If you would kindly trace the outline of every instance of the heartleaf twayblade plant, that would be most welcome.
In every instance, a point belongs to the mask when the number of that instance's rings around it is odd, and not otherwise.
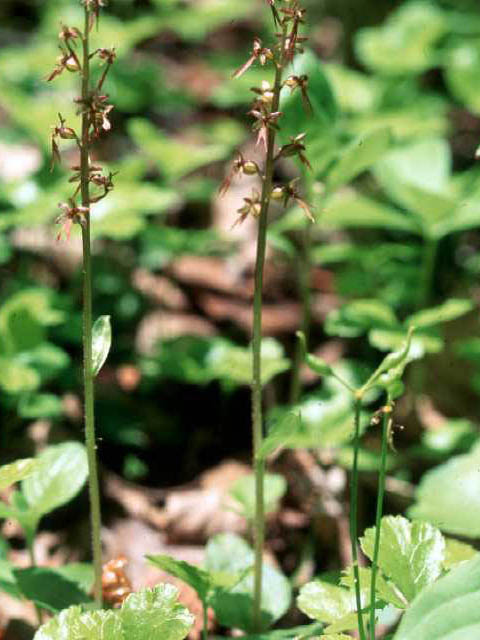
[[[307,90],[308,86],[308,76],[286,75],[286,71],[297,53],[303,53],[302,44],[308,39],[299,33],[305,21],[305,10],[297,0],[267,0],[277,32],[277,44],[272,48],[264,47],[259,37],[254,39],[251,54],[245,63],[232,75],[237,79],[257,62],[264,66],[273,66],[275,72],[273,84],[266,80],[258,87],[253,88],[256,97],[249,113],[254,119],[253,129],[257,134],[257,145],[263,149],[265,155],[263,170],[255,162],[239,155],[221,190],[225,191],[234,175],[257,175],[261,181],[261,193],[254,189],[250,197],[244,198],[244,205],[238,210],[240,223],[250,215],[258,220],[253,317],[252,351],[253,355],[252,381],[253,462],[256,481],[256,503],[254,523],[254,541],[255,551],[253,616],[254,626],[258,631],[261,627],[262,559],[265,533],[264,492],[265,461],[260,452],[263,441],[261,345],[262,337],[262,296],[268,217],[272,200],[282,203],[284,207],[293,202],[299,205],[310,220],[314,220],[310,207],[301,196],[296,179],[284,185],[273,184],[275,162],[286,157],[298,157],[303,164],[310,166],[305,154],[305,134],[300,132],[278,150],[275,145],[276,135],[280,128],[282,113],[279,109],[281,88],[288,87],[291,91],[300,90],[306,106],[310,107]]]
[[[108,102],[108,95],[104,93],[103,86],[108,73],[115,59],[115,49],[100,48],[90,51],[90,33],[98,21],[101,8],[106,5],[106,0],[81,0],[84,10],[84,30],[64,25],[59,33],[61,54],[54,69],[48,77],[50,82],[65,71],[79,74],[82,95],[75,99],[81,119],[81,130],[78,134],[59,113],[59,122],[52,131],[52,165],[61,160],[58,140],[74,140],[79,150],[79,163],[71,167],[72,174],[69,180],[74,186],[71,198],[59,205],[62,212],[58,220],[61,225],[59,236],[64,232],[68,240],[73,225],[77,223],[81,227],[83,254],[83,354],[85,435],[88,457],[93,559],[95,573],[94,594],[97,607],[102,605],[102,566],[100,533],[101,521],[100,498],[96,452],[94,413],[94,378],[99,369],[96,363],[105,361],[106,341],[110,341],[109,331],[104,331],[105,325],[110,325],[104,320],[100,320],[92,328],[92,277],[90,227],[91,221],[91,205],[100,201],[113,189],[113,175],[104,173],[102,167],[93,162],[91,156],[92,145],[101,134],[111,129],[109,115],[113,108]],[[98,78],[93,82],[90,65],[93,60],[99,61],[103,68]],[[93,354],[94,345],[98,354]],[[107,337],[103,340],[102,333]]]

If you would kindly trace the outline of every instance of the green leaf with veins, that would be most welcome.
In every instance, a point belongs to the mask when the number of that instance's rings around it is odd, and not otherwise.
[[[10,464],[0,467],[0,492],[12,485],[24,479],[34,471],[38,462],[32,458],[28,458],[26,459],[20,459]]]
[[[381,522],[381,532],[378,565],[385,576],[395,584],[406,603],[411,602],[422,589],[433,582],[440,576],[445,553],[445,542],[439,530],[430,524],[416,521],[411,522],[400,516],[385,516]],[[372,560],[373,555],[375,536],[375,526],[366,530],[364,535],[360,540],[361,547],[364,553]]]
[[[239,478],[230,489],[229,494],[239,505],[241,515],[250,520],[254,519],[256,502],[255,495],[255,478],[254,474],[249,474]],[[278,510],[280,501],[286,493],[287,488],[287,484],[283,475],[278,474],[266,473],[264,477],[264,510],[266,515],[274,512]]]

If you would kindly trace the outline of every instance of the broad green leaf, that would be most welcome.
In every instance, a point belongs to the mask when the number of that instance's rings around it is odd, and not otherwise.
[[[223,626],[237,627],[246,631],[251,631],[253,626],[253,576],[251,571],[231,589],[216,589],[211,600],[211,605],[214,609],[218,620]],[[225,533],[216,536],[209,540],[206,550],[206,566],[209,571],[237,574],[253,568],[254,558],[253,551],[247,543],[239,537],[233,534]],[[291,599],[291,587],[286,577],[268,564],[264,564],[262,591],[262,626],[266,628],[286,613],[290,605]]]
[[[423,233],[431,237],[439,237],[435,226],[441,223],[443,219],[453,215],[456,206],[456,202],[450,181],[451,165],[451,153],[447,142],[439,138],[433,138],[411,144],[388,153],[379,162],[375,168],[375,175],[380,184],[393,201],[412,212],[417,218],[423,229]]]
[[[399,592],[394,583],[385,579],[381,572],[378,572],[376,579],[376,593],[375,602],[379,600],[391,604],[397,608],[404,609],[406,604],[402,594]],[[363,590],[367,591],[368,603],[370,602],[370,596],[369,592],[372,576],[372,572],[371,568],[359,567],[360,583]],[[349,567],[342,576],[341,580],[341,584],[353,591],[355,583],[354,578],[353,567]]]
[[[474,308],[474,304],[472,300],[466,299],[451,299],[437,307],[422,310],[412,315],[406,320],[406,325],[421,328],[434,326],[457,319],[469,312]]]
[[[146,589],[128,596],[124,602],[120,612],[124,640],[150,640],[156,637],[166,640],[183,640],[188,634],[194,622],[194,616],[182,605],[177,602],[178,590],[171,584],[161,584],[152,589]]]
[[[325,330],[329,335],[338,335],[342,337],[356,337],[361,335],[372,328],[396,328],[398,321],[394,312],[390,306],[377,299],[366,299],[362,300],[357,300],[343,305],[340,309],[330,312],[326,319]]]
[[[0,467],[0,491],[2,491],[11,485],[24,479],[34,471],[38,463],[35,459],[29,458],[25,459],[20,459],[10,464],[6,465]]]
[[[35,393],[33,394],[25,394],[21,396],[18,406],[18,413],[20,417],[28,419],[47,418],[55,418],[60,416],[63,411],[63,406],[62,399],[54,394],[42,393]]]
[[[8,560],[0,558],[0,592],[4,592],[15,598],[20,599],[22,598],[22,594],[17,584],[13,571],[14,567]]]
[[[201,146],[179,141],[167,136],[164,132],[152,125],[149,121],[140,119],[131,119],[128,123],[129,132],[137,146],[154,162],[169,181],[173,182],[191,173],[195,170],[223,159],[229,154],[230,150],[227,145],[207,145]]]
[[[337,632],[355,628],[357,624],[356,605],[355,593],[351,590],[318,580],[315,580],[308,583],[301,588],[297,601],[298,608],[309,617],[329,625],[327,631]]]
[[[390,390],[401,380],[404,370],[408,363],[413,358],[410,354],[413,330],[410,329],[406,338],[398,350],[390,353],[386,356],[377,369],[366,384],[366,386],[376,384],[384,387],[385,389]]]
[[[245,517],[250,520],[254,519],[256,502],[255,495],[255,478],[254,474],[250,474],[241,477],[236,481],[228,493],[240,506],[241,514]],[[287,488],[287,484],[283,475],[277,474],[266,473],[264,477],[264,508],[265,514],[269,514],[278,510],[280,501],[286,493]]]
[[[83,612],[79,606],[74,606],[65,610],[45,624],[41,626],[34,636],[34,640],[126,640],[123,634],[121,622],[117,612],[101,610],[97,611]]]
[[[212,585],[210,575],[207,571],[187,562],[173,558],[167,555],[147,555],[146,558],[151,564],[169,573],[191,586],[197,593],[202,602],[206,602],[209,591]]]
[[[312,106],[313,114],[308,111],[302,102],[301,92],[297,89],[293,94],[288,88],[284,88],[281,95],[280,109],[283,113],[282,120],[282,134],[286,137],[311,132],[312,139],[322,133],[334,123],[338,115],[338,107],[329,81],[324,71],[321,59],[311,50],[307,49],[303,55],[296,60],[294,73],[299,76],[308,74],[308,96]]]
[[[446,60],[445,76],[447,84],[453,94],[459,101],[467,106],[470,111],[477,115],[480,114],[480,93],[476,85],[476,81],[480,68],[480,45],[478,40],[466,40],[462,39],[455,44],[447,51]]]
[[[15,569],[13,572],[17,583],[22,593],[27,599],[32,601],[41,607],[53,612],[57,612],[67,608],[73,605],[86,603],[91,601],[90,597],[74,582],[61,575],[54,569],[39,567],[32,567],[24,569]]]
[[[408,511],[410,517],[428,521],[446,532],[471,538],[476,538],[480,536],[480,494],[478,490],[478,471],[480,463],[480,447],[477,443],[470,453],[453,457],[445,463],[434,468],[423,475],[415,494],[415,503]]]
[[[41,382],[39,374],[31,367],[23,364],[17,359],[0,356],[0,387],[5,393],[16,394],[23,392],[31,392],[38,388]]]
[[[310,640],[319,639],[317,634],[321,633],[323,626],[317,623],[314,623],[309,625],[304,625],[297,627],[286,629],[278,629],[259,634],[250,635],[244,636],[244,640],[292,640],[292,636],[297,640],[312,639]],[[322,636],[322,638],[327,638],[327,640],[332,640],[332,637],[328,636]],[[221,640],[221,637],[216,637],[212,640]],[[337,640],[344,640],[341,636]],[[351,639],[345,636],[345,640],[349,640]]]
[[[217,378],[233,384],[242,385],[252,384],[252,353],[251,348],[239,347],[225,341],[217,341],[207,355],[205,363],[213,378]],[[284,350],[280,343],[272,338],[263,338],[261,347],[262,369],[262,384],[264,385],[277,375],[288,369],[291,362],[285,357]]]
[[[385,576],[394,583],[403,596],[406,602],[411,602],[418,593],[429,584],[435,581],[440,575],[445,552],[445,543],[440,531],[430,524],[421,522],[411,522],[400,516],[385,516],[381,522],[381,532],[378,565]],[[360,541],[362,549],[367,556],[372,560],[375,537],[375,526],[366,530]]]
[[[444,570],[449,570],[462,563],[472,559],[480,553],[473,547],[465,543],[452,538],[445,538],[445,555],[443,565]]]
[[[382,26],[363,29],[356,36],[356,50],[361,62],[374,71],[388,75],[416,74],[436,65],[439,59],[435,47],[448,28],[447,15],[434,5],[427,2],[415,1],[400,6]]]
[[[95,322],[92,329],[92,369],[94,377],[98,374],[106,360],[111,347],[112,335],[110,316],[104,315],[106,316],[100,316]]]
[[[378,105],[381,95],[382,86],[377,79],[344,66],[336,63],[329,63],[324,66],[324,70],[329,80],[342,112],[353,113],[371,112]]]
[[[380,350],[385,351],[390,351],[399,349],[407,337],[408,329],[400,325],[394,328],[375,328],[370,330],[368,334],[368,339],[370,344]],[[428,331],[416,330],[412,337],[410,353],[411,359],[420,358],[426,353],[437,353],[441,351],[444,345],[444,341],[435,330]]]
[[[259,453],[260,457],[266,457],[275,450],[279,448],[294,448],[299,438],[303,439],[309,435],[299,414],[289,411],[284,414],[280,415],[279,419],[274,421],[263,441]]]
[[[433,584],[429,585],[419,594],[405,614],[395,635],[393,640],[472,640],[480,636],[480,558],[477,557],[454,568],[446,575]]]
[[[340,155],[332,170],[328,173],[327,182],[327,187],[333,190],[350,181],[363,172],[375,164],[387,150],[391,143],[391,137],[389,129],[385,128],[379,128],[366,133],[365,135],[360,136],[349,145]]]
[[[93,565],[86,563],[69,563],[53,569],[54,571],[68,580],[76,584],[80,589],[88,594],[92,589],[94,581],[94,572]]]
[[[37,457],[38,463],[36,471],[22,482],[22,492],[30,510],[40,517],[45,514],[61,506],[75,497],[84,485],[88,475],[87,457],[85,448],[82,444],[74,442],[67,442],[58,445],[50,446]]]
[[[395,231],[402,231],[416,234],[420,233],[419,226],[414,219],[395,208],[366,197],[351,191],[337,195],[327,201],[326,206],[321,202],[321,215],[318,222],[323,226],[329,228],[354,228],[358,227],[383,229]]]

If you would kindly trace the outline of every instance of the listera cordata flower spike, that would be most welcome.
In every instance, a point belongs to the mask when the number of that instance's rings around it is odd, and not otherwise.
[[[74,141],[81,157],[86,145],[89,166],[85,174],[85,180],[92,189],[89,191],[88,204],[94,204],[107,196],[114,186],[113,181],[114,173],[105,173],[100,165],[90,160],[90,146],[102,134],[111,130],[110,118],[113,106],[103,88],[109,71],[116,58],[115,48],[98,48],[87,55],[88,67],[91,60],[97,60],[99,69],[97,82],[88,87],[81,97],[73,99],[78,106],[77,115],[85,116],[88,125],[86,135],[79,135],[74,128],[68,124],[59,112],[59,123],[52,127],[51,140],[51,170],[61,162],[60,141],[65,140]],[[78,74],[80,79],[83,78],[84,70],[82,66],[81,56],[77,53],[86,36],[79,28],[62,25],[59,35],[61,53],[53,70],[47,77],[48,82],[54,80],[66,70]],[[60,203],[61,213],[57,220],[61,227],[57,240],[64,236],[68,241],[73,224],[80,224],[90,212],[90,208],[76,203],[81,191],[82,171],[79,163],[72,166],[69,181],[75,185],[74,191],[68,201]],[[107,4],[104,0],[82,0],[82,4],[89,10],[88,32],[92,29],[94,23],[98,18],[100,9]]]
[[[280,107],[280,93],[283,88],[290,89],[290,93],[299,92],[306,112],[312,115],[313,109],[308,93],[309,78],[306,74],[298,75],[284,73],[291,64],[295,54],[303,52],[303,43],[308,39],[299,33],[300,27],[304,24],[306,11],[297,0],[266,0],[267,4],[271,8],[275,25],[280,32],[276,34],[277,44],[271,48],[264,46],[259,37],[254,38],[253,46],[250,56],[244,64],[234,72],[233,77],[237,78],[244,74],[257,62],[262,66],[271,65],[275,71],[275,83],[265,79],[257,86],[250,89],[255,95],[252,107],[248,113],[253,119],[252,129],[256,134],[256,145],[265,152],[265,168],[261,169],[257,163],[238,154],[230,171],[220,187],[220,194],[225,194],[234,178],[244,175],[257,175],[264,187],[268,184],[263,198],[257,197],[258,192],[254,191],[252,197],[244,199],[244,205],[237,211],[240,215],[234,226],[250,215],[257,218],[260,214],[259,207],[264,206],[268,212],[270,199],[280,199],[286,206],[292,202],[299,205],[310,220],[314,221],[311,208],[300,195],[296,179],[286,185],[271,188],[271,176],[274,163],[287,158],[296,158],[311,171],[312,167],[307,155],[305,132],[290,137],[290,142],[275,150],[275,134],[281,130],[282,114]]]

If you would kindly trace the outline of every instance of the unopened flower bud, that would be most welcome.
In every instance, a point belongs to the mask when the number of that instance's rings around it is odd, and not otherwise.
[[[79,66],[77,61],[74,56],[70,56],[64,63],[67,70],[71,72],[76,72],[79,70]]]
[[[278,187],[274,187],[271,193],[271,198],[274,200],[280,200],[285,197],[283,196],[285,195],[283,187],[277,186]]]
[[[77,137],[75,131],[70,127],[62,127],[60,128],[59,129],[59,134],[60,138],[65,139],[76,139]]]
[[[244,174],[249,175],[255,175],[259,173],[259,168],[256,162],[249,160],[248,160],[244,162],[242,169]]]

